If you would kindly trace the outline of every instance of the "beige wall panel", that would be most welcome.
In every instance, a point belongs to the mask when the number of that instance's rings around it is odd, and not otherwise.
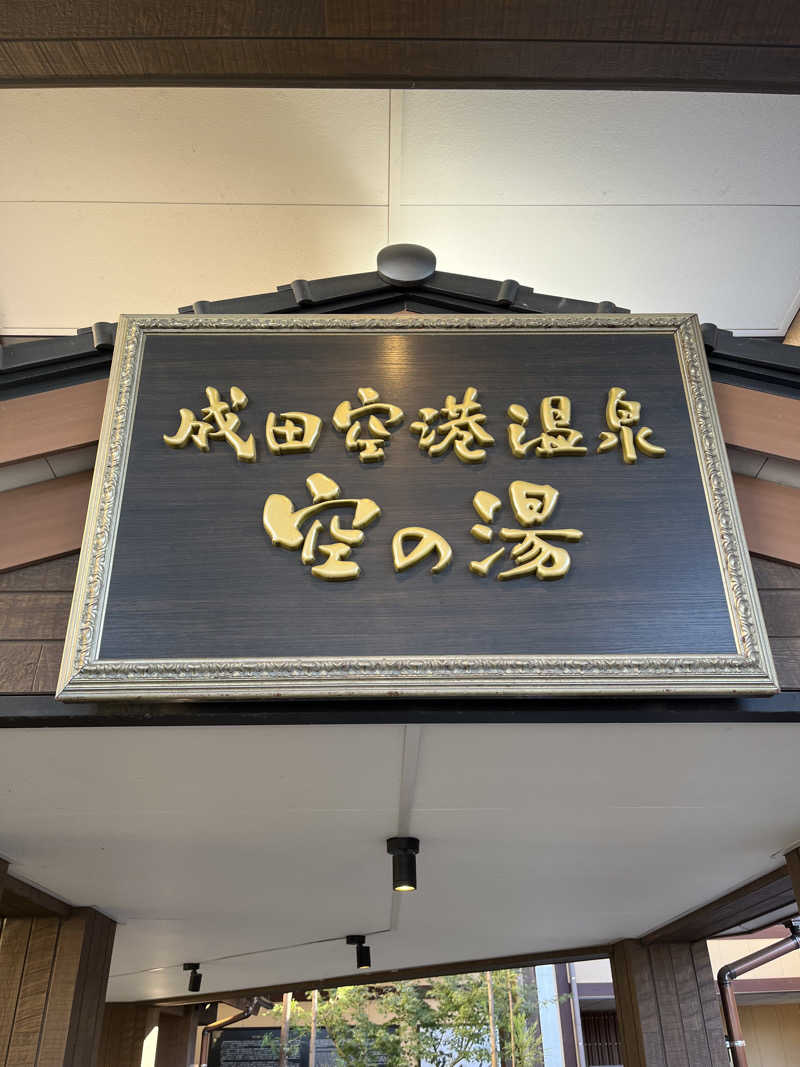
[[[0,196],[3,200],[62,201],[342,204],[386,204],[389,91],[243,88],[139,88],[69,88],[5,90],[0,113]]]
[[[392,100],[392,118],[401,148],[392,183],[392,194],[400,204],[643,204],[795,204],[800,183],[800,147],[797,98],[775,95],[660,92],[562,91],[395,91]]]
[[[626,207],[563,206],[559,207],[434,206],[406,207],[391,207],[390,241],[414,241],[435,249],[440,269],[500,279],[511,277],[542,292],[590,300],[611,300],[636,312],[697,312],[702,320],[745,332],[780,332],[795,310],[800,271],[796,253],[800,242],[800,207],[717,207],[695,206]],[[754,286],[753,265],[757,263],[757,281]]]
[[[731,963],[780,940],[780,938],[762,939],[736,938],[738,939],[717,939],[707,942],[713,969],[716,974],[723,965]],[[747,973],[743,978],[747,980],[761,980],[771,978],[795,978],[800,976],[800,952],[794,952]]]
[[[748,1062],[749,1067],[797,1067],[800,1047],[800,1004],[772,1004],[768,1005],[741,1005],[739,1009],[743,1032],[745,1037]]]
[[[298,277],[312,278],[374,269],[375,255],[386,241],[386,207],[226,206],[131,204],[5,204],[0,204],[0,227],[6,247],[16,250],[0,264],[0,333],[24,332],[34,324],[41,331],[85,325],[98,320],[115,320],[122,312],[175,312],[177,307],[201,299],[215,299],[264,292]]]

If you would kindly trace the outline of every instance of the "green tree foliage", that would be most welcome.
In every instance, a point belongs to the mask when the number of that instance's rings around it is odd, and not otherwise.
[[[375,986],[341,987],[320,996],[316,1026],[326,1029],[343,1067],[419,1067],[424,1064],[440,1067],[490,1063],[489,1014],[486,980],[483,973],[440,977],[425,980]],[[540,1067],[543,1063],[541,1036],[530,1001],[537,994],[519,980],[517,973],[501,971],[492,975],[495,986],[495,1031],[502,1067]],[[312,1022],[309,1009],[296,1002],[292,1019],[292,1028],[307,1032]]]

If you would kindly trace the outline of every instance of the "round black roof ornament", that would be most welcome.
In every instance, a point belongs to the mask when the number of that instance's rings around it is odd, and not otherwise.
[[[400,288],[410,288],[424,283],[432,277],[436,268],[436,257],[432,251],[423,246],[412,244],[401,243],[386,246],[377,255],[377,271],[383,281]]]

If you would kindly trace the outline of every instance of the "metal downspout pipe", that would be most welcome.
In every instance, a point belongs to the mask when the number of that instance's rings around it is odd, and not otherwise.
[[[717,976],[725,1025],[727,1043],[733,1067],[748,1067],[745,1047],[733,985],[734,980],[744,974],[800,948],[800,919],[793,919],[786,923],[791,936],[722,967]]]

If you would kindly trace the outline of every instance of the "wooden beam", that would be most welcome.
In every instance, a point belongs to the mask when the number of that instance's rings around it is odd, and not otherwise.
[[[80,546],[85,520],[91,482],[91,472],[81,472],[76,474],[4,492],[0,512],[0,572],[73,552]]]
[[[14,399],[0,401],[0,466],[94,444],[98,439],[108,381],[103,379],[60,389],[49,390]]]
[[[3,892],[0,896],[0,917],[50,917],[67,918],[72,912],[72,907],[62,900],[9,874],[6,873]]]
[[[800,911],[800,846],[787,853],[785,857],[787,866],[798,911]]]
[[[638,89],[799,93],[800,87],[799,48],[782,45],[713,43],[719,27],[709,29],[710,43],[644,40],[502,40],[346,38],[303,37],[287,38],[245,36],[187,37],[185,31],[196,18],[191,6],[177,3],[174,7],[185,15],[177,36],[98,38],[89,27],[71,29],[72,39],[0,39],[0,86],[205,85],[372,87],[591,89]],[[45,10],[39,5],[27,5],[34,11]],[[41,23],[32,32],[41,36]]]
[[[787,866],[781,866],[695,910],[658,928],[642,938],[642,943],[647,945],[659,942],[691,942],[707,940],[743,923],[751,923],[790,906],[792,902],[792,886]]]
[[[731,385],[712,383],[725,442],[730,445],[800,461],[800,400]]]
[[[743,45],[764,44],[800,44],[800,29],[793,0],[774,0],[768,7],[729,5],[699,8],[688,0],[578,0],[572,7],[554,3],[532,6],[523,0],[506,0],[492,6],[470,0],[462,4],[463,14],[454,24],[451,6],[440,2],[395,4],[390,0],[353,0],[346,4],[331,4],[321,0],[303,0],[299,3],[243,4],[236,0],[201,3],[179,0],[166,7],[161,0],[138,0],[137,5],[109,4],[99,0],[73,0],[46,15],[26,0],[6,0],[0,31],[0,38],[74,39],[79,37],[153,39],[180,35],[188,39],[208,37],[314,38],[526,40],[538,39],[631,41],[638,40],[703,42],[717,40]]]
[[[800,490],[759,479],[734,474],[734,483],[749,551],[778,560],[800,565]]]

